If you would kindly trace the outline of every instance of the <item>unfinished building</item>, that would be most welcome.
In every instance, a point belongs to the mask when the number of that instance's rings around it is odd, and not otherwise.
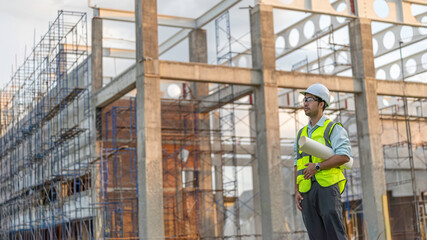
[[[427,132],[427,26],[427,3],[422,0],[387,1],[349,0],[215,0],[208,1],[129,0],[118,4],[114,1],[88,1],[95,15],[89,22],[85,13],[60,11],[57,18],[1,92],[0,191],[0,239],[308,239],[301,217],[294,203],[293,146],[297,131],[307,123],[299,92],[317,81],[331,89],[333,99],[325,114],[331,119],[342,123],[349,133],[355,165],[345,172],[348,182],[342,201],[349,239],[426,239],[427,143],[423,137]]]

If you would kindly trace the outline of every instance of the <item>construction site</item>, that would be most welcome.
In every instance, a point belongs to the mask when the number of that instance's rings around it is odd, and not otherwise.
[[[348,239],[427,240],[427,140],[423,138],[427,133],[427,1],[423,0],[184,0],[126,0],[121,3],[111,0],[89,0],[86,12],[61,10],[22,62],[18,63],[0,91],[0,239],[20,240],[69,239],[191,239],[309,239],[300,212],[295,204],[294,145],[298,132],[310,120],[304,113],[302,91],[314,83],[323,83],[331,92],[331,104],[325,111],[326,117],[343,125],[350,139],[354,164],[343,172],[348,182],[341,198]]]

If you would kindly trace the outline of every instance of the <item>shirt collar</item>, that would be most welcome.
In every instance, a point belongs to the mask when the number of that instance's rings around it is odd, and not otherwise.
[[[316,125],[320,127],[323,127],[324,124],[327,119],[324,115],[323,115],[315,125],[316,127]],[[312,128],[310,120],[309,119],[308,126],[310,128]]]

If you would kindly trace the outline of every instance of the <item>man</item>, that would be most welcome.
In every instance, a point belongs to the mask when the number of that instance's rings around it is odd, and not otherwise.
[[[346,182],[341,166],[350,160],[351,147],[346,130],[340,124],[335,123],[323,116],[324,109],[330,105],[330,94],[328,89],[319,82],[308,87],[306,91],[300,93],[304,95],[304,112],[310,119],[308,124],[298,132],[297,138],[294,146],[295,156],[294,167],[295,165],[295,198],[297,207],[302,212],[303,220],[307,230],[310,239],[322,240],[347,239],[345,227],[342,215],[342,210],[341,195],[344,190]],[[335,154],[328,159],[322,159],[306,154],[299,150],[298,141],[301,136],[306,136],[322,144],[332,148]]]

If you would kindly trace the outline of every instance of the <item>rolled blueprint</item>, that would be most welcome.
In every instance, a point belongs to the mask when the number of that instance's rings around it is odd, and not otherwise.
[[[298,142],[301,151],[311,155],[325,160],[335,155],[334,151],[330,148],[324,145],[305,136],[301,136]],[[345,169],[349,169],[352,167],[353,163],[353,158],[350,157],[350,161],[342,165]]]

